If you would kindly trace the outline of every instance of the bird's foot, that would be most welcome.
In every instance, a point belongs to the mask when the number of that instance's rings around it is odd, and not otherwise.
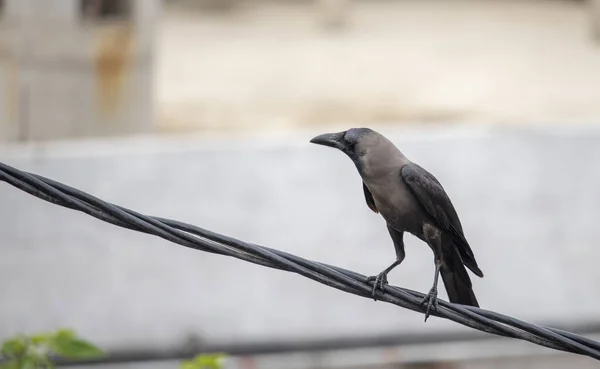
[[[435,311],[438,311],[439,306],[438,304],[437,297],[438,291],[437,293],[437,288],[433,287],[426,296],[422,299],[421,304],[422,305],[426,304],[425,317],[425,322],[426,322],[430,314],[429,313],[431,308],[433,307]]]
[[[387,277],[387,273],[383,272],[375,276],[371,276],[366,279],[367,283],[372,282],[374,282],[372,292],[372,296],[375,301],[377,301],[376,294],[377,289],[381,290],[383,293],[384,289],[384,285],[389,283],[388,282]]]

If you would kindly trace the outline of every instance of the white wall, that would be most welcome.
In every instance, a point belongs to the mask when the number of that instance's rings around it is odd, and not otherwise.
[[[461,329],[458,325],[433,318],[424,325],[422,315],[339,292],[296,275],[271,270],[229,258],[193,251],[154,237],[123,230],[78,213],[45,203],[6,185],[1,185],[0,270],[0,337],[68,325],[104,345],[171,345],[194,333],[212,342],[225,342],[420,331],[434,333],[441,329]],[[341,153],[307,143],[315,132],[299,135],[292,141],[204,141],[200,139],[158,139],[143,143],[131,140],[108,142],[105,146],[84,142],[29,149],[2,150],[2,162],[59,180],[107,200],[148,214],[174,218],[243,239],[372,275],[393,261],[393,249],[382,220],[365,206],[359,178],[352,165]],[[567,323],[596,321],[600,294],[596,293],[600,275],[596,264],[600,231],[595,219],[600,203],[600,133],[594,132],[562,135],[517,129],[470,131],[455,137],[400,131],[389,135],[409,157],[432,171],[441,180],[454,201],[485,277],[473,281],[481,306],[528,320]],[[389,276],[392,283],[427,292],[430,286],[433,270],[431,251],[414,237],[406,236],[407,260]]]

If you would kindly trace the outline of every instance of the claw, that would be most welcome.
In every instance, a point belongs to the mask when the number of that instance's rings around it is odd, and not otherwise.
[[[374,282],[372,290],[372,296],[375,302],[376,300],[377,302],[376,293],[377,289],[381,290],[383,293],[384,289],[384,285],[389,283],[388,282],[386,273],[381,273],[376,276],[371,276],[366,279],[367,283],[372,282]]]
[[[425,313],[425,323],[430,315],[430,311],[432,307],[433,307],[435,311],[438,311],[439,307],[439,305],[437,299],[437,295],[438,293],[436,288],[434,286],[429,292],[421,301],[421,305],[427,303]]]

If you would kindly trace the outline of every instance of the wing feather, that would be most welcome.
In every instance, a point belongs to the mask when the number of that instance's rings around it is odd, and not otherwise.
[[[375,202],[371,193],[367,186],[366,186],[364,182],[363,183],[363,190],[366,202],[368,206],[373,212],[378,213],[378,210],[376,206]]]
[[[403,166],[400,171],[402,180],[406,183],[413,194],[426,211],[432,218],[440,229],[449,233],[456,240],[455,244],[464,263],[472,272],[481,277],[484,275],[478,266],[473,252],[464,235],[461,223],[454,207],[451,201],[439,181],[429,172],[415,163],[410,163]]]

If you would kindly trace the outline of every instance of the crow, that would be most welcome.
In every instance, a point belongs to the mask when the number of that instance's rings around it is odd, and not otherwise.
[[[438,310],[437,292],[438,276],[441,274],[450,302],[479,307],[479,304],[472,289],[472,283],[466,268],[479,277],[483,277],[472,250],[464,235],[461,223],[452,203],[438,179],[419,165],[410,161],[391,141],[381,134],[369,128],[353,128],[343,132],[322,134],[311,139],[311,143],[332,147],[338,149],[347,155],[355,165],[362,179],[362,184],[365,200],[370,209],[384,218],[395,248],[396,260],[379,274],[368,278],[367,282],[374,282],[372,293],[375,300],[377,288],[383,291],[383,286],[388,283],[387,276],[389,272],[401,263],[405,257],[403,234],[407,232],[426,242],[433,251],[435,267],[433,285],[428,294],[422,300],[421,305],[426,304],[425,322],[429,316],[432,306]]]

